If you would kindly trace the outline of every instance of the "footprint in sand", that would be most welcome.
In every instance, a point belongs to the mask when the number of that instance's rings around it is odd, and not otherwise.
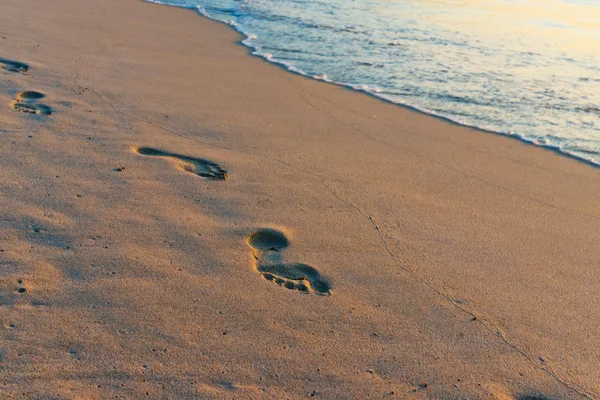
[[[42,93],[34,91],[25,91],[18,94],[12,104],[13,108],[18,111],[27,113],[48,115],[52,114],[52,109],[48,106],[37,102],[46,96]]]
[[[1,68],[7,71],[12,72],[23,73],[27,73],[29,70],[29,65],[26,64],[18,61],[11,60],[5,59],[0,57],[0,64]]]
[[[304,292],[313,292],[323,295],[330,295],[331,285],[329,281],[324,277],[314,268],[308,265],[299,263],[291,264],[287,264],[283,263],[282,253],[290,244],[288,240],[283,233],[273,229],[262,229],[250,235],[247,242],[252,249],[252,255],[255,261],[254,265],[257,271],[261,273],[262,277],[288,289],[298,290]]]
[[[142,155],[169,158],[173,159],[179,162],[178,166],[180,169],[198,176],[215,180],[225,180],[227,177],[227,171],[222,168],[217,164],[211,161],[199,158],[195,158],[168,152],[148,147],[133,148],[135,152]]]

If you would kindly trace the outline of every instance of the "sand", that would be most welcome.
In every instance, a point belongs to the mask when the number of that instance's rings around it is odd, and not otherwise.
[[[0,0],[0,207],[0,398],[47,399],[303,399],[600,399],[600,244],[599,169],[518,140],[455,125],[335,86],[294,75],[249,55],[237,33],[192,11],[128,0]]]

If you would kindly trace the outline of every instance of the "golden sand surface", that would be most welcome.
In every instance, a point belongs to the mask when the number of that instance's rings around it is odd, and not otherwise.
[[[128,0],[0,0],[0,399],[304,399],[600,399],[600,174],[597,168],[511,138],[462,127],[329,84],[301,77],[248,55],[237,33],[192,11]]]

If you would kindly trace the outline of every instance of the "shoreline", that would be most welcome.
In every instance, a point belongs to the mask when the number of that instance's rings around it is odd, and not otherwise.
[[[0,306],[2,310],[1,395],[64,399],[121,396],[133,398],[359,398],[588,399],[600,396],[597,348],[600,288],[595,279],[600,234],[591,221],[599,219],[600,176],[596,168],[501,134],[492,135],[350,90],[293,74],[250,54],[237,43],[239,33],[182,8],[133,1],[58,0],[52,4],[2,0],[0,57],[28,64],[29,72],[0,70],[1,177],[7,183],[1,192]],[[52,109],[51,115],[20,113],[13,103],[25,97],[27,108]]]
[[[248,50],[248,55],[258,58],[282,69],[287,72],[307,78],[341,87],[354,92],[363,93],[386,103],[390,104],[440,120],[455,125],[477,130],[484,133],[499,135],[512,138],[526,144],[545,149],[565,157],[570,158],[596,168],[600,168],[600,162],[595,162],[562,149],[557,145],[537,143],[535,139],[529,139],[522,134],[517,132],[504,131],[498,131],[459,121],[451,117],[440,115],[435,111],[431,110],[427,110],[418,106],[405,103],[396,102],[381,96],[377,93],[371,91],[355,88],[361,84],[352,84],[334,81],[327,78],[324,79],[316,76],[313,76],[283,61],[269,58],[264,55],[257,53],[257,49],[244,41],[251,39],[251,34],[245,32],[235,24],[230,23],[211,17],[207,14],[196,7],[192,6],[176,5],[165,3],[160,0],[140,0],[145,3],[173,7],[194,11],[200,16],[224,25],[233,30],[240,35],[240,40],[236,43]]]

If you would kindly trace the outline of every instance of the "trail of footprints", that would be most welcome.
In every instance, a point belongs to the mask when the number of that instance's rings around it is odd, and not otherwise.
[[[251,248],[254,259],[254,267],[264,278],[286,288],[308,293],[312,292],[323,295],[330,295],[331,285],[327,279],[320,274],[318,270],[306,264],[296,263],[287,264],[283,262],[284,251],[290,244],[288,240],[283,233],[272,229],[262,229],[253,233],[248,239],[248,243]],[[174,160],[179,169],[207,179],[218,180],[227,180],[227,171],[216,163],[209,160],[182,155],[149,147],[138,147],[133,149],[137,154]],[[12,103],[12,107],[18,111],[26,113],[48,115],[52,114],[52,109],[39,101],[45,97],[43,93],[35,91],[25,91],[18,94]],[[30,69],[29,65],[21,62],[7,59],[0,57],[0,67],[8,72],[27,74]]]
[[[255,269],[266,279],[286,288],[308,293],[312,292],[324,295],[329,295],[331,290],[331,284],[314,268],[308,265],[300,263],[287,264],[283,263],[283,252],[290,244],[288,240],[283,233],[272,229],[264,229],[254,232],[248,239],[248,243],[251,248],[255,263]],[[149,147],[139,147],[132,150],[141,155],[171,159],[178,163],[178,167],[183,170],[205,178],[216,180],[225,180],[228,172],[216,163],[205,159],[186,156]]]
[[[321,295],[330,295],[332,286],[328,279],[321,275],[317,269],[302,263],[284,263],[284,251],[290,246],[290,242],[283,233],[274,229],[261,229],[249,235],[247,242],[251,249],[255,269],[265,279],[285,288],[307,293],[315,293]],[[209,160],[182,155],[148,147],[138,147],[133,150],[140,155],[164,158],[174,160],[180,169],[204,178],[216,180],[227,180],[227,171],[217,164]],[[39,101],[45,97],[43,93],[35,91],[25,91],[18,94],[12,103],[12,107],[17,111],[34,114],[51,115],[53,110]],[[0,68],[11,73],[29,74],[30,69],[29,64],[0,57]],[[15,291],[22,294],[28,290],[19,279]]]

